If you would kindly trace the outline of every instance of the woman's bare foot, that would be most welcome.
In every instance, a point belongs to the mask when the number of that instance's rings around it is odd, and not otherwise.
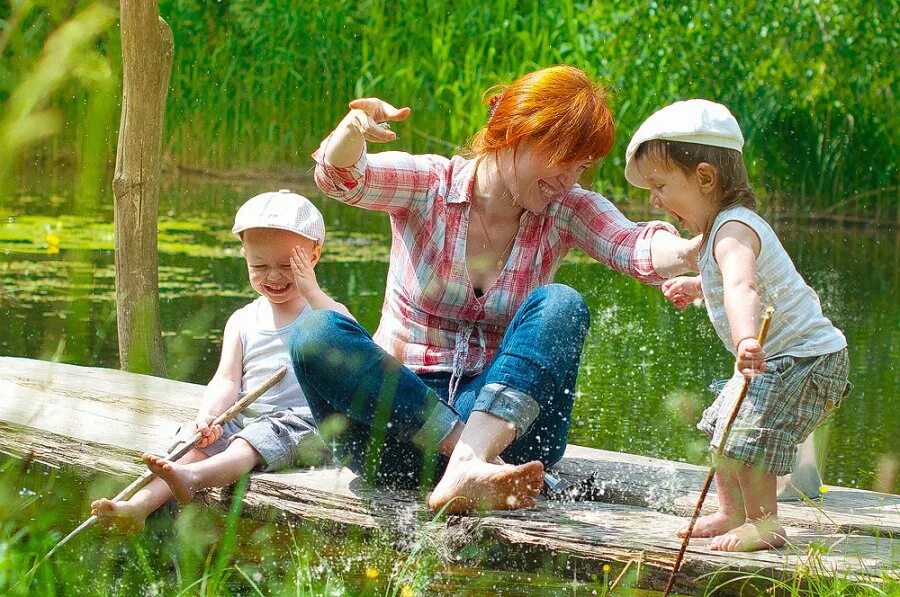
[[[754,551],[782,547],[786,541],[786,532],[778,522],[777,518],[771,517],[758,520],[751,520],[740,526],[720,536],[714,538],[710,546],[711,550],[730,551]]]
[[[696,522],[691,534],[692,537],[702,538],[719,536],[740,526],[745,522],[745,516],[741,514],[734,515],[730,515],[720,512],[716,512],[709,515],[699,517]],[[688,525],[679,529],[676,533],[678,537],[686,537],[688,530]]]
[[[139,505],[131,501],[114,501],[103,498],[91,503],[91,514],[97,516],[99,521],[109,528],[114,528],[124,533],[138,533],[142,531],[145,525],[145,521],[149,513]]]
[[[167,484],[178,502],[185,505],[192,500],[197,490],[196,484],[190,471],[185,466],[151,454],[143,453],[142,458],[150,470]]]
[[[534,506],[534,497],[539,494],[543,486],[543,476],[544,468],[542,462],[534,461],[522,465],[500,464],[493,464],[477,458],[451,460],[442,478],[428,498],[428,506],[435,511],[447,506],[445,511],[452,514],[469,512],[477,508],[487,509],[510,510],[530,507]]]

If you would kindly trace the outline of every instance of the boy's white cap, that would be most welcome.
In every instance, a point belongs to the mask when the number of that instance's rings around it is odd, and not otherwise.
[[[324,217],[310,200],[287,189],[282,189],[276,192],[266,192],[255,196],[246,201],[237,211],[232,233],[239,238],[242,232],[251,228],[272,228],[290,231],[320,243],[324,243],[325,235]]]
[[[639,172],[633,159],[638,147],[644,142],[656,139],[661,139],[701,144],[737,150],[741,153],[744,139],[738,123],[727,107],[721,104],[702,99],[692,99],[673,103],[659,110],[646,119],[636,132],[627,147],[625,173],[626,179],[633,185],[640,188],[649,188],[647,181]]]

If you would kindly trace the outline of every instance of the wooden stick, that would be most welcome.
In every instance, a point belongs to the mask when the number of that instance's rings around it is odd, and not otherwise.
[[[271,376],[224,412],[214,419],[211,425],[223,425],[231,420],[282,379],[287,371],[287,366],[282,366]],[[30,579],[37,568],[52,556],[57,550],[98,520],[97,515],[92,515],[60,541],[33,566],[26,577]],[[167,460],[174,461],[179,459],[195,447],[204,436],[197,430],[189,440],[181,440],[176,442],[166,456]],[[134,496],[138,491],[149,483],[155,475],[151,471],[147,470],[113,498],[113,501],[127,500]]]
[[[669,577],[667,585],[663,593],[663,597],[668,597],[673,587],[691,537],[692,533],[715,474],[718,461],[721,457],[733,423],[739,411],[748,390],[750,382],[750,378],[744,377],[739,395],[731,412],[725,427],[706,479],[691,519],[685,536]],[[765,342],[774,308],[769,306],[764,314],[757,340],[761,347]]]

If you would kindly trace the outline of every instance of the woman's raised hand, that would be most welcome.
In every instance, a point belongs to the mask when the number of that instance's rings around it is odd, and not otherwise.
[[[389,121],[402,121],[410,115],[410,109],[406,107],[399,109],[377,98],[354,99],[349,105],[350,111],[344,118],[323,145],[323,152],[326,163],[338,168],[349,168],[357,162],[364,151],[366,141],[382,143],[395,140],[398,136],[387,127],[378,124]]]
[[[350,101],[349,106],[351,110],[345,119],[345,123],[358,132],[365,140],[373,142],[388,142],[396,139],[396,134],[388,128],[382,126],[378,123],[390,121],[403,121],[410,115],[410,108],[406,107],[399,109],[388,103],[378,98],[363,98]]]

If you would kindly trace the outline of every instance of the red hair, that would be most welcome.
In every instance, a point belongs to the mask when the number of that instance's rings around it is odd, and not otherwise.
[[[469,142],[469,153],[476,156],[496,152],[509,147],[517,148],[520,142],[531,140],[553,165],[600,159],[611,151],[615,134],[612,114],[607,104],[607,95],[603,86],[594,83],[582,70],[569,66],[554,66],[525,74],[511,84],[494,86],[485,92],[483,101],[491,105],[491,114],[487,123]]]

